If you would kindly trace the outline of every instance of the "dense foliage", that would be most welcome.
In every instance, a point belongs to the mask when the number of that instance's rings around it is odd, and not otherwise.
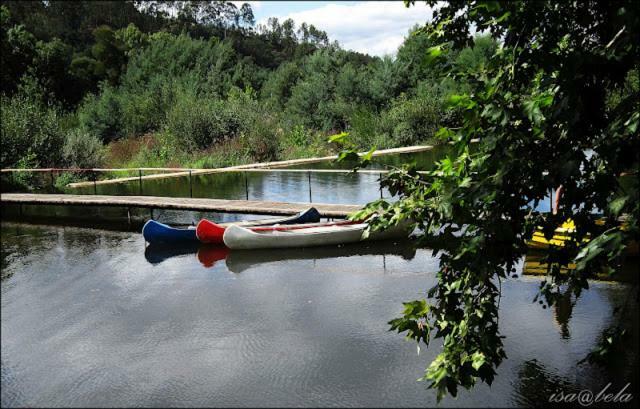
[[[176,1],[172,2],[20,2],[6,1],[1,5],[1,25],[3,118],[9,118],[2,123],[2,167],[82,164],[86,166],[219,166],[232,163],[325,154],[336,148],[326,142],[326,134],[349,130],[358,147],[393,147],[434,141],[433,134],[440,126],[451,124],[459,112],[445,108],[446,97],[466,85],[443,78],[445,65],[482,66],[497,44],[488,37],[479,37],[476,44],[460,53],[451,51],[442,65],[429,66],[423,58],[432,41],[420,31],[409,32],[396,57],[374,57],[344,50],[314,26],[272,19],[256,26],[249,4],[239,7],[229,2]],[[34,126],[27,131],[16,121],[27,114],[51,122],[48,127]],[[95,144],[96,137],[107,149],[88,156],[82,151]]]
[[[596,272],[617,276],[627,245],[640,239],[637,220],[639,214],[638,185],[640,101],[638,82],[640,17],[637,6],[631,2],[580,2],[562,3],[542,1],[497,2],[493,1],[451,1],[444,5],[428,2],[437,11],[422,31],[433,42],[428,54],[433,64],[441,64],[448,50],[468,48],[472,42],[471,30],[483,29],[499,42],[499,47],[489,47],[492,56],[480,65],[468,63],[448,65],[449,77],[467,84],[464,89],[448,98],[449,105],[462,111],[456,126],[442,128],[437,135],[455,144],[455,155],[440,161],[436,169],[423,176],[410,167],[391,174],[383,183],[402,198],[392,205],[383,201],[371,203],[364,213],[387,209],[376,219],[378,228],[413,218],[424,232],[420,240],[441,255],[437,284],[427,292],[428,299],[405,303],[404,315],[391,321],[391,329],[406,333],[409,338],[428,344],[434,337],[442,340],[442,350],[428,367],[424,377],[437,392],[439,399],[448,393],[456,395],[459,385],[470,389],[479,379],[490,385],[501,362],[506,357],[498,325],[501,282],[514,274],[536,226],[540,226],[548,239],[563,221],[573,219],[577,229],[563,248],[552,246],[546,253],[548,276],[541,284],[537,300],[546,308],[562,298],[579,296]],[[621,300],[614,312],[614,326],[604,332],[602,345],[587,358],[592,362],[605,360],[628,323],[623,316],[627,300]],[[565,188],[557,215],[536,211],[538,203],[559,186]],[[470,150],[470,141],[476,137],[481,141]],[[576,263],[576,269],[565,270],[569,263]],[[625,179],[620,174],[630,172],[634,175]]]

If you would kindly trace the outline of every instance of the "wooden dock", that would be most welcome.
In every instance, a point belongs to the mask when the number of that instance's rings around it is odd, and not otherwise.
[[[360,209],[360,205],[325,204],[319,203],[297,203],[243,200],[232,200],[197,198],[187,198],[144,196],[79,195],[55,194],[33,194],[7,193],[0,195],[0,204],[29,205],[87,206],[98,207],[146,208],[155,209],[167,209],[231,213],[265,215],[293,215],[312,206],[318,210],[322,217],[343,218],[351,213]]]

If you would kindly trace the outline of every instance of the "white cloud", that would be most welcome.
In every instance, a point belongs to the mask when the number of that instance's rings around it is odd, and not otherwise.
[[[432,16],[432,10],[424,3],[419,3],[407,9],[402,2],[382,1],[380,2],[362,2],[351,5],[336,3],[329,3],[318,8],[290,13],[286,15],[276,16],[282,21],[288,18],[293,19],[298,27],[303,21],[313,25],[322,30],[327,32],[331,40],[338,40],[343,48],[379,56],[387,54],[394,54],[411,27],[417,24],[424,25]],[[266,17],[258,23],[266,23]]]

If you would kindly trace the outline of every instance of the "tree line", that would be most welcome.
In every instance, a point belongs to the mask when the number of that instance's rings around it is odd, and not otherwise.
[[[239,7],[229,2],[172,1],[168,2],[61,1],[24,3],[7,1],[1,6],[2,88],[2,167],[79,166],[185,166],[210,167],[255,160],[268,160],[323,154],[335,149],[326,142],[327,135],[348,130],[358,147],[394,147],[430,141],[439,127],[453,122],[457,113],[444,105],[447,96],[464,88],[466,84],[445,77],[444,68],[451,65],[471,70],[481,67],[497,45],[490,37],[479,37],[470,47],[450,53],[446,60],[435,66],[426,64],[424,56],[432,41],[417,29],[408,33],[396,56],[377,57],[346,50],[313,25],[271,18],[264,24],[255,24],[253,12],[247,3]]]

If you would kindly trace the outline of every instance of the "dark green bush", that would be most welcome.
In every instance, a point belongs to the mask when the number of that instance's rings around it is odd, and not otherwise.
[[[88,95],[79,108],[78,114],[80,125],[96,135],[104,142],[109,142],[124,136],[123,123],[123,112],[121,103],[121,99],[113,87],[104,85],[99,96],[92,95]]]
[[[45,105],[31,96],[18,94],[11,98],[1,96],[0,109],[1,134],[0,141],[0,161],[3,168],[17,167],[21,161],[29,157],[28,166],[35,167],[43,167],[54,166],[60,163],[62,158],[62,148],[64,140],[64,135],[60,128],[60,115],[55,107]],[[27,163],[22,163],[25,168]]]

